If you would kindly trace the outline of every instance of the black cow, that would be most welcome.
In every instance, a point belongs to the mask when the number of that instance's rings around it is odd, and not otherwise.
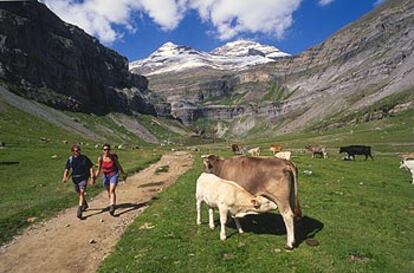
[[[355,159],[355,155],[365,155],[366,158],[364,159],[366,160],[368,159],[368,155],[372,160],[374,160],[371,154],[371,148],[370,146],[358,145],[352,145],[350,146],[340,147],[339,153],[344,153],[344,152],[348,154],[348,158],[351,158]]]

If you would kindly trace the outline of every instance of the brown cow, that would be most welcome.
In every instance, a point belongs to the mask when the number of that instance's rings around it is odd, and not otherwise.
[[[414,152],[403,152],[405,153],[400,153],[400,157],[402,160],[413,159],[414,159]]]
[[[232,146],[231,147],[234,154],[240,154],[240,146],[236,144],[232,144]]]
[[[313,158],[317,155],[318,155],[322,158],[326,158],[328,157],[328,153],[326,148],[319,145],[307,145],[306,144],[305,149],[311,152],[312,154],[312,158]]]
[[[279,152],[283,150],[283,146],[279,144],[271,144],[269,149],[272,153],[274,155]]]
[[[294,218],[300,219],[301,215],[298,198],[297,177],[298,171],[295,165],[289,161],[273,157],[268,158],[239,156],[226,159],[220,158],[214,155],[210,155],[204,159],[205,171],[213,174],[221,178],[235,182],[252,194],[257,196],[261,195],[276,203],[283,218],[287,232],[287,240],[286,249],[293,249],[295,241],[294,224]]]

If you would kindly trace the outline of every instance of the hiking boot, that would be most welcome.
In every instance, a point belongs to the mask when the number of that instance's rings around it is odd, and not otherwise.
[[[83,206],[79,206],[77,210],[77,217],[80,219],[82,219]]]
[[[85,201],[84,200],[82,207],[82,211],[84,211],[89,208],[88,203]]]
[[[115,205],[111,205],[109,211],[110,215],[113,216],[114,216],[115,210]]]

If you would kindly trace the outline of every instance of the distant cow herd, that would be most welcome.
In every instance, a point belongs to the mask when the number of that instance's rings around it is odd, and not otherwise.
[[[218,209],[220,216],[220,240],[226,240],[225,226],[228,216],[233,218],[239,233],[244,233],[238,219],[247,215],[267,212],[273,209],[278,209],[283,219],[287,233],[286,249],[291,249],[295,247],[295,222],[299,221],[302,216],[298,196],[298,170],[295,164],[291,161],[292,151],[284,151],[282,144],[272,144],[269,149],[272,156],[260,156],[260,147],[248,148],[234,143],[231,147],[234,154],[239,156],[224,159],[215,155],[203,155],[204,171],[197,180],[196,189],[197,224],[201,225],[201,214],[200,209],[203,202],[207,204],[209,213],[209,227],[214,230],[213,210]],[[340,146],[339,153],[347,154],[342,159],[352,161],[356,160],[356,155],[362,155],[373,160],[371,147],[363,145]],[[414,185],[414,153],[402,153],[400,169],[407,169],[411,172]],[[313,158],[328,158],[328,151],[326,147],[319,145],[306,145],[304,150],[310,152]]]

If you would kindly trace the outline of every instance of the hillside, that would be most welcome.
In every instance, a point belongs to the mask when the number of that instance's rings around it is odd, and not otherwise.
[[[42,144],[46,144],[54,146],[64,143],[70,144],[82,142],[90,146],[107,142],[117,145],[123,144],[124,147],[132,148],[136,146],[146,146],[150,144],[166,143],[170,141],[177,142],[184,142],[192,133],[178,122],[171,119],[136,113],[132,115],[121,113],[110,113],[106,115],[101,115],[59,110],[19,96],[9,91],[0,85],[0,141],[5,142],[7,146],[28,146]]]
[[[406,0],[398,0],[385,3],[352,24],[346,26],[320,44],[313,47],[296,56],[283,58],[270,63],[255,66],[239,72],[219,70],[208,68],[195,69],[183,72],[171,72],[149,76],[149,88],[164,97],[172,106],[172,114],[187,125],[198,126],[207,125],[220,135],[242,137],[253,134],[260,134],[265,127],[267,133],[274,136],[285,133],[298,131],[315,125],[336,115],[348,112],[359,111],[390,95],[409,90],[414,86],[414,2]]]
[[[87,34],[81,29],[75,26],[64,22],[52,12],[43,4],[36,1],[1,1],[0,6],[0,79],[13,92],[21,96],[32,99],[57,109],[100,114],[106,114],[113,111],[127,113],[136,112],[155,115],[169,116],[169,107],[152,95],[148,88],[148,82],[145,77],[129,73],[128,68],[128,60],[114,51],[104,46],[95,38]]]

